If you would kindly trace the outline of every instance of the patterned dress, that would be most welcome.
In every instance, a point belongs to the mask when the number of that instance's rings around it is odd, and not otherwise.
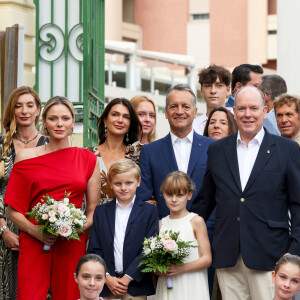
[[[0,236],[0,300],[12,300],[16,299],[17,293],[17,271],[19,252],[17,251],[11,251],[6,245],[3,239]],[[16,155],[14,145],[12,144],[10,153],[4,160],[4,176],[0,180],[0,217],[6,219],[7,225],[12,232],[19,235],[19,230],[11,221],[6,218],[6,212],[3,200],[5,195],[7,185],[13,166]],[[39,146],[44,144],[48,142],[48,139],[43,136],[41,136],[37,144]],[[2,159],[4,137],[1,137],[0,142],[0,154]]]
[[[103,204],[112,200],[115,196],[113,191],[108,183],[108,171],[106,167],[99,151],[96,147],[88,147],[87,149],[93,152],[98,158],[100,170],[101,180],[101,191],[100,204]],[[138,163],[140,152],[143,145],[138,141],[128,146],[127,145],[125,152],[125,158],[126,158],[130,159],[136,163]]]

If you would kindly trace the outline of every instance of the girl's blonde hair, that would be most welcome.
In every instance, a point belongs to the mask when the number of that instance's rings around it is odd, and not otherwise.
[[[75,111],[72,103],[68,98],[60,96],[56,96],[48,100],[44,107],[42,115],[43,122],[41,130],[41,133],[46,136],[50,135],[49,134],[48,131],[45,127],[44,122],[45,122],[47,113],[49,110],[53,105],[62,104],[66,106],[70,111],[73,119],[75,119]]]
[[[35,125],[37,125],[40,117],[41,109],[41,101],[38,94],[30,87],[26,86],[22,86],[13,90],[10,95],[7,102],[4,114],[3,121],[3,126],[6,131],[4,138],[2,155],[2,159],[5,159],[9,155],[11,148],[13,137],[15,133],[17,128],[15,114],[15,108],[16,104],[20,97],[20,96],[24,95],[29,94],[33,96],[37,107],[39,109],[39,113],[36,117],[35,121]]]
[[[195,190],[195,185],[189,176],[189,175],[183,172],[179,171],[175,171],[167,175],[160,188],[163,193],[171,195],[185,194],[193,193]]]
[[[151,103],[153,107],[155,114],[155,124],[151,132],[148,137],[150,143],[156,140],[156,109],[154,101],[145,96],[135,96],[130,100],[131,104],[135,111],[137,111],[139,104],[143,101],[147,101]]]
[[[296,255],[284,255],[286,256],[282,256],[276,264],[275,267],[275,274],[279,271],[280,267],[288,263],[294,264],[295,265],[299,267],[299,271],[300,269],[300,257]]]

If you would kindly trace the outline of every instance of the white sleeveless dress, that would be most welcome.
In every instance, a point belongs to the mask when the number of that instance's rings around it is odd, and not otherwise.
[[[167,289],[166,277],[159,277],[156,291],[155,300],[186,300],[190,299],[205,300],[209,300],[209,294],[207,274],[207,269],[199,271],[186,273],[180,275],[172,276],[173,289]],[[197,245],[197,241],[194,235],[193,229],[190,220],[197,214],[190,213],[181,219],[170,219],[169,216],[162,219],[162,225],[160,229],[160,235],[166,230],[180,231],[179,237],[185,241],[194,241],[194,245]],[[192,262],[200,257],[198,248],[190,248],[190,252],[189,256],[185,258],[184,263]]]

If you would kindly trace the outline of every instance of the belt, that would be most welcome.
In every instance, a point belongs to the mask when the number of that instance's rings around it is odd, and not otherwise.
[[[117,278],[121,278],[125,275],[124,274],[123,272],[117,272],[116,270],[115,275]]]

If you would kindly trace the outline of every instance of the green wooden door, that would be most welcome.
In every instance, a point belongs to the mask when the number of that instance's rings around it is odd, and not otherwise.
[[[104,55],[105,51],[104,42],[104,0],[54,0],[44,1],[34,0],[36,7],[36,81],[35,88],[44,104],[50,98],[56,95],[65,96],[69,98],[80,110],[83,105],[83,142],[84,146],[94,146],[98,144],[97,127],[97,121],[103,110],[104,106],[104,84],[105,80],[104,65]]]
[[[83,22],[84,44],[84,63],[83,70],[84,74],[83,78],[84,94],[84,146],[94,146],[98,145],[97,121],[103,111],[104,105],[104,84],[105,80],[104,63],[105,44],[104,43],[104,17],[105,13],[104,0],[88,0],[84,2],[84,15]]]

